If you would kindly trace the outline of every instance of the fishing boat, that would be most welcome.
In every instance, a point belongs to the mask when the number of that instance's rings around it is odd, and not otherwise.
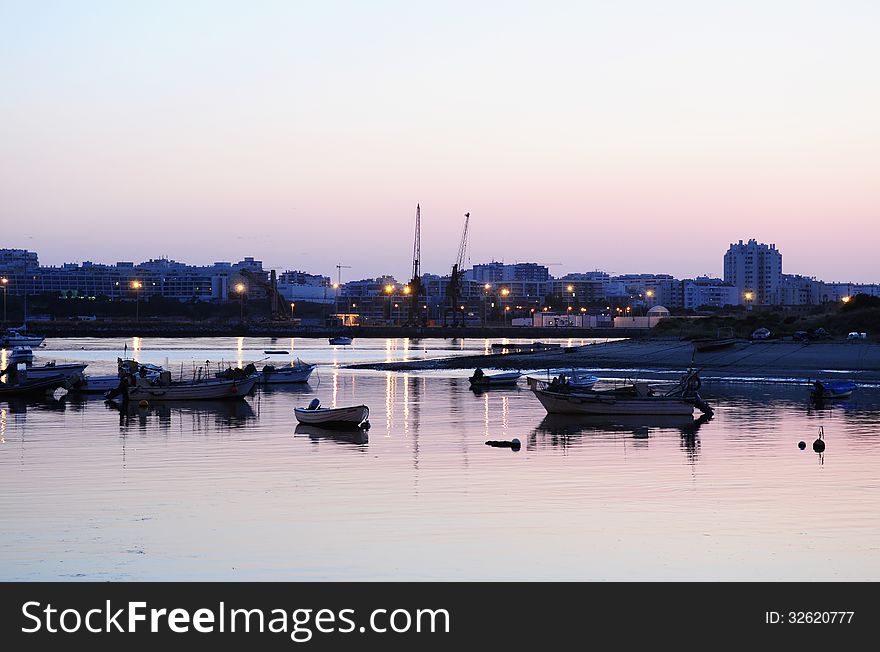
[[[4,397],[23,396],[30,396],[49,393],[58,388],[66,387],[68,381],[63,374],[57,374],[48,378],[36,379],[18,379],[11,382],[0,383],[0,398]]]
[[[337,337],[329,338],[329,343],[332,345],[350,345],[353,341],[351,337],[343,336],[339,336]]]
[[[817,380],[812,385],[810,391],[811,400],[818,401],[850,398],[857,385],[849,381],[821,381]]]
[[[549,414],[620,415],[692,415],[695,407],[708,415],[713,410],[699,395],[700,380],[696,372],[692,371],[684,375],[675,388],[663,393],[656,391],[646,383],[631,381],[621,387],[605,390],[570,388],[556,378],[548,384],[532,377],[528,379],[530,388]]]
[[[518,353],[537,352],[561,348],[561,344],[536,342],[530,343],[493,343],[490,348],[494,351],[499,352]]]
[[[479,367],[470,378],[468,378],[470,385],[476,387],[485,387],[508,386],[515,385],[522,375],[520,372],[506,372],[489,375],[485,374]]]
[[[304,383],[308,381],[311,374],[318,365],[303,363],[301,360],[297,359],[295,364],[288,364],[283,366],[277,367],[273,365],[265,365],[258,375],[260,383],[269,384]]]
[[[299,423],[329,428],[369,428],[369,408],[365,405],[361,405],[336,408],[320,408],[320,400],[315,397],[307,408],[294,408],[295,417]]]
[[[41,336],[31,336],[22,334],[16,330],[8,329],[0,336],[0,348],[5,348],[17,346],[27,346],[32,347],[41,345],[45,338]]]
[[[128,375],[120,380],[120,387],[108,393],[107,398],[113,398],[117,395],[123,397],[127,394],[128,400],[136,401],[145,400],[149,401],[198,400],[223,400],[242,399],[252,391],[258,379],[256,373],[242,378],[198,378],[191,381],[171,382],[170,372],[160,373],[158,380],[147,377],[136,377],[133,386],[130,382]]]

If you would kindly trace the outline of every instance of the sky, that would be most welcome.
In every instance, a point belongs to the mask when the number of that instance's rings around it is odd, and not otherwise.
[[[141,260],[162,256],[198,264],[255,256],[268,268],[309,270],[345,279],[410,275],[415,206],[422,205],[422,271],[447,274],[457,254],[465,212],[471,213],[468,260],[543,263],[553,275],[598,269],[613,273],[667,273],[682,277],[722,274],[722,257],[730,243],[751,238],[778,245],[785,270],[829,280],[880,282],[875,256],[880,208],[880,38],[880,3],[869,0],[607,1],[554,2],[288,1],[0,1],[0,246],[37,250],[41,262]]]

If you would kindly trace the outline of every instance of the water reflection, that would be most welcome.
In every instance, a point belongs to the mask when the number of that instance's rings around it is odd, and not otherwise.
[[[368,443],[369,439],[367,431],[362,429],[340,430],[328,429],[313,425],[300,423],[296,427],[294,431],[296,435],[308,436],[316,444],[321,440],[329,441],[337,444],[362,446]]]
[[[113,401],[104,401],[107,409],[119,412],[119,428],[123,434],[133,427],[144,431],[151,425],[156,425],[160,431],[168,432],[176,420],[178,429],[186,429],[191,432],[202,433],[218,430],[241,428],[257,418],[250,402],[243,400],[204,400],[200,401],[155,401],[142,408],[136,403],[123,404]]]
[[[629,433],[636,442],[644,442],[653,434],[666,430],[677,430],[681,437],[681,445],[688,455],[691,461],[696,461],[699,448],[698,430],[714,417],[704,414],[696,419],[688,415],[554,415],[547,414],[534,430],[527,443],[527,450],[535,450],[545,443],[553,447],[559,446],[567,448],[575,440],[587,435],[615,433]]]

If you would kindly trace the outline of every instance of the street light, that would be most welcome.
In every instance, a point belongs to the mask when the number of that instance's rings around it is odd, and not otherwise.
[[[842,297],[841,301],[845,304],[850,302],[851,298],[850,296],[845,296],[843,297]],[[7,279],[3,279],[4,284],[5,283]],[[4,316],[4,320],[5,322],[5,318]]]
[[[391,302],[391,298],[395,288],[394,284],[385,284],[384,290],[387,296],[386,307],[387,305],[388,319],[390,320],[392,319]]]
[[[492,287],[490,283],[485,283],[483,287],[484,291],[483,298],[483,321],[483,328],[485,328],[487,324],[487,312],[488,294]]]
[[[244,323],[243,322],[243,294],[246,288],[243,283],[240,282],[235,285],[235,291],[239,294],[240,300],[240,322]]]
[[[139,321],[139,291],[143,286],[142,282],[138,281],[139,280],[135,280],[131,282],[131,288],[135,289],[136,295],[136,322]]]
[[[752,309],[752,303],[751,303],[754,297],[754,293],[751,291],[746,291],[744,294],[744,299],[746,300],[747,304],[747,311],[751,311]]]
[[[3,276],[0,280],[0,284],[2,284],[3,292],[3,324],[5,328],[7,320],[7,290],[9,279]]]

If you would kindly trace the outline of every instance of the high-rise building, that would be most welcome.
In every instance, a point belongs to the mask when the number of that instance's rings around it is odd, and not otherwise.
[[[724,256],[724,282],[736,287],[742,301],[757,305],[771,305],[778,301],[778,292],[782,278],[782,255],[774,244],[759,243],[754,239],[750,239],[745,245],[741,239],[738,244],[731,244]]]

